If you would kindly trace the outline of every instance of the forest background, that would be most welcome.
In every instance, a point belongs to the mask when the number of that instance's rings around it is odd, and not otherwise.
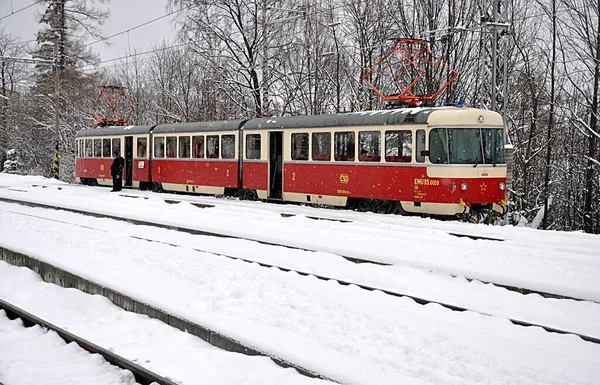
[[[506,72],[505,96],[497,107],[505,116],[507,139],[513,150],[513,176],[509,193],[511,223],[531,222],[546,206],[542,228],[561,230],[579,230],[600,234],[600,130],[598,125],[600,72],[600,0],[507,0],[502,2],[453,0],[168,0],[164,14],[173,14],[177,38],[119,58],[101,58],[93,51],[93,43],[111,40],[102,34],[102,26],[109,15],[110,3],[105,0],[37,0],[44,10],[38,17],[39,28],[34,49],[0,26],[0,166],[10,156],[9,171],[52,176],[55,138],[55,100],[59,106],[60,179],[72,182],[74,163],[74,136],[79,130],[91,127],[95,120],[91,109],[102,85],[123,85],[135,108],[129,124],[199,121],[246,117],[333,113],[386,108],[378,96],[361,79],[399,38],[425,38],[428,48],[461,74],[438,99],[437,106],[461,100],[467,106],[482,107],[486,85],[480,73],[485,49],[483,43],[494,5],[507,18],[497,41],[504,47],[506,60],[497,66]],[[430,74],[426,88],[432,89],[445,82],[447,74],[442,71]],[[383,76],[374,75],[370,80],[384,89],[387,83]],[[13,58],[29,58],[33,61],[17,61]],[[59,91],[55,99],[56,78]],[[123,26],[123,32],[134,26]]]

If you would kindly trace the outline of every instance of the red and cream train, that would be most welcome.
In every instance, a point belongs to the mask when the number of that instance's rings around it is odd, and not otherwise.
[[[241,120],[95,128],[79,131],[76,137],[76,178],[79,183],[111,185],[110,167],[113,152],[118,149],[125,158],[124,185],[135,188],[215,195],[238,195],[244,199],[274,200],[347,207],[381,212],[414,213],[445,216],[467,216],[471,213],[485,213],[503,214],[505,210],[506,166],[504,159],[504,130],[502,117],[496,112],[470,108],[442,107],[438,108],[412,108],[314,116],[272,117]]]

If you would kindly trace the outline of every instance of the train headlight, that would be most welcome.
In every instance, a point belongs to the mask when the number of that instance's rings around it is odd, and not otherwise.
[[[461,185],[461,189],[462,191],[466,191],[468,188],[468,184],[466,183],[462,183]]]
[[[506,187],[505,183],[501,182],[499,185],[500,190],[504,191],[506,188]]]

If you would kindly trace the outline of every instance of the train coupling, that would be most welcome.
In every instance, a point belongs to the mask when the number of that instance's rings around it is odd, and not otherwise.
[[[463,212],[456,215],[460,220],[465,222],[474,223],[496,224],[507,214],[507,202],[503,199],[496,204],[471,204],[464,202],[461,197],[459,203],[463,208]],[[494,209],[494,206],[500,206],[500,211]]]

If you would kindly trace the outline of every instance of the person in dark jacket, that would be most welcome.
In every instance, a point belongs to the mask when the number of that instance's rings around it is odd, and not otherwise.
[[[120,156],[119,150],[114,152],[115,157],[113,162],[111,166],[111,175],[113,179],[113,188],[110,192],[121,191],[122,187],[122,173],[124,166],[124,158]]]

